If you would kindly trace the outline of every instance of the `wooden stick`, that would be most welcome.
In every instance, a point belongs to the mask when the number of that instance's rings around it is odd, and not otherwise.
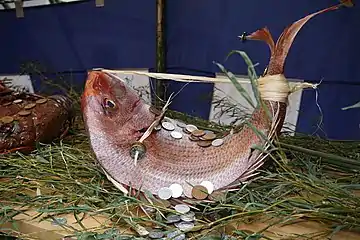
[[[104,0],[96,0],[96,7],[104,7]]]
[[[15,3],[16,17],[19,18],[24,18],[23,2],[22,0],[15,0],[14,5]]]

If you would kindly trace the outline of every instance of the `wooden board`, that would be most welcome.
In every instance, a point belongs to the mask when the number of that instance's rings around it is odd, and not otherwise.
[[[60,226],[53,225],[51,220],[46,220],[41,222],[33,217],[39,214],[35,211],[28,211],[23,214],[15,216],[14,219],[16,224],[8,223],[0,225],[1,231],[5,229],[12,229],[33,239],[48,240],[54,240],[61,239],[72,234],[75,229],[81,232],[82,228],[77,222],[73,215],[69,214],[61,216],[67,219],[67,225],[74,229],[67,230]],[[314,222],[308,221],[289,225],[281,226],[277,225],[269,228],[263,233],[268,237],[275,240],[286,239],[327,239],[324,237],[313,237],[309,238],[309,234],[315,234],[328,229],[324,225]],[[85,227],[90,231],[103,232],[108,228],[109,219],[104,216],[97,216],[95,217],[86,217],[82,222]],[[233,225],[228,228],[256,232],[260,231],[268,226],[264,223],[255,223],[253,224],[249,224]],[[345,231],[341,231],[333,236],[332,240],[356,240],[360,239],[360,234]],[[130,228],[119,227],[119,232],[126,234],[134,234]],[[300,238],[301,235],[307,235],[307,237]]]

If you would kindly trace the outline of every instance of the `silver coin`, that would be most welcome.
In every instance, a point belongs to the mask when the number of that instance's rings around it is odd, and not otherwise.
[[[182,215],[184,216],[191,217],[195,217],[195,213],[192,211],[190,211]]]
[[[167,234],[167,238],[169,239],[176,240],[181,240],[185,239],[185,235],[178,230],[170,232]],[[183,238],[179,238],[179,237],[183,235]]]
[[[192,131],[197,130],[199,129],[194,125],[190,124],[189,124],[187,125],[186,125],[185,129],[189,132],[191,133]]]
[[[172,131],[170,134],[172,138],[173,137],[175,139],[181,139],[182,138],[182,134],[181,133],[176,131]]]
[[[161,124],[164,129],[169,131],[173,131],[175,128],[175,127],[171,122],[163,121]]]
[[[214,190],[214,186],[213,183],[212,183],[209,181],[203,181],[199,184],[203,186],[207,189],[207,190],[210,195]]]
[[[167,223],[175,223],[180,221],[181,219],[179,215],[172,215],[174,214],[170,215],[166,217]]]
[[[170,185],[169,189],[170,188],[172,192],[172,197],[174,198],[178,198],[182,195],[183,191],[183,189],[181,185],[176,183],[175,183],[171,185]]]
[[[52,225],[57,226],[62,226],[66,224],[67,223],[67,219],[65,218],[54,218],[52,222]]]
[[[184,214],[180,216],[181,220],[187,222],[191,222],[195,220],[195,213],[191,211],[189,212]]]
[[[224,140],[222,139],[216,139],[212,141],[211,145],[215,147],[221,146],[224,142]]]
[[[159,231],[151,231],[148,236],[153,239],[159,239],[164,237],[165,235],[163,232]]]
[[[190,230],[195,226],[193,222],[189,222],[181,221],[183,222],[179,222],[174,224],[179,230],[184,231],[188,231]]]
[[[176,125],[181,128],[185,128],[186,126],[186,124],[182,122],[177,122],[177,124]]]
[[[195,219],[195,217],[189,217],[185,215],[182,215],[180,216],[182,221],[187,222],[193,222]]]
[[[146,211],[148,213],[152,213],[156,212],[156,209],[155,208],[146,206],[146,207],[143,208],[145,212]]]
[[[172,240],[185,240],[186,238],[185,234],[184,233],[180,233],[182,234],[175,236],[177,237],[172,238]]]
[[[163,200],[166,200],[171,198],[172,194],[172,192],[170,188],[164,187],[162,189],[161,187],[158,191],[158,197]]]
[[[214,134],[214,132],[210,130],[204,130],[205,134]]]
[[[184,204],[178,204],[175,206],[175,210],[179,213],[184,214],[190,211],[190,207],[188,205]]]

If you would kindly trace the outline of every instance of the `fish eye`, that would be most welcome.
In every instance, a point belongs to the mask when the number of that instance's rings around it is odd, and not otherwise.
[[[112,109],[116,107],[116,105],[114,101],[109,99],[105,99],[105,107],[107,108],[111,108]]]

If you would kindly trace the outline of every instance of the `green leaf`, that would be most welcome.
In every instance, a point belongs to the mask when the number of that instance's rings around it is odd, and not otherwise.
[[[258,104],[260,100],[260,97],[257,86],[257,82],[256,81],[258,78],[254,65],[248,55],[243,51],[236,50],[232,50],[228,55],[226,59],[228,59],[231,55],[235,54],[239,54],[244,60],[248,67],[248,75],[250,79],[254,96]]]
[[[227,71],[224,67],[224,66],[218,63],[214,63],[221,69],[222,72],[226,74],[226,75],[231,81],[239,92],[245,99],[253,108],[257,108],[256,107],[252,101],[249,95],[246,91],[237,80],[234,74],[230,72]]]

